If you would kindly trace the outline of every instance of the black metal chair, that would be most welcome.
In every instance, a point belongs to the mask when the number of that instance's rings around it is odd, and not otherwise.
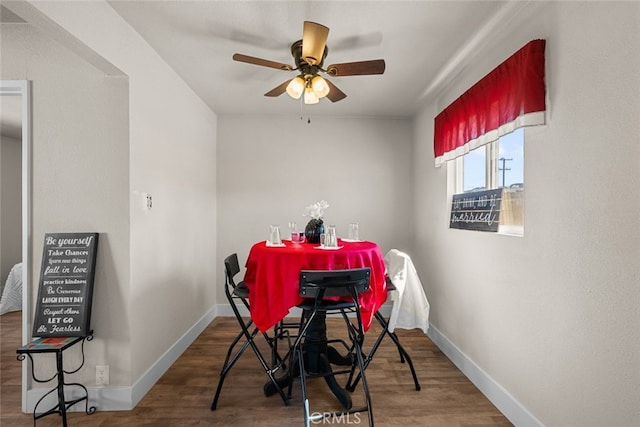
[[[247,347],[251,347],[270,380],[269,385],[281,396],[286,406],[290,402],[274,376],[274,369],[268,365],[265,358],[255,343],[255,338],[260,332],[251,319],[245,320],[241,315],[238,306],[243,306],[249,311],[249,289],[243,281],[236,284],[234,278],[240,271],[237,254],[233,253],[224,260],[225,270],[225,294],[228,301],[240,326],[241,330],[230,344],[221,372],[215,395],[210,408],[215,411],[225,378]],[[270,337],[265,333],[261,333],[271,348],[272,356],[272,365],[282,362],[274,345],[274,337]],[[233,351],[236,346],[243,338],[244,341],[234,354]]]
[[[412,360],[405,348],[401,344],[397,335],[393,331],[397,328],[409,329],[420,328],[426,335],[428,327],[429,304],[418,276],[409,255],[396,249],[392,249],[384,256],[388,274],[386,281],[388,294],[393,302],[391,315],[388,321],[379,311],[374,316],[383,328],[365,360],[365,368],[369,365],[385,336],[389,336],[398,349],[401,363],[408,363],[413,379],[415,389],[419,391],[421,389]],[[358,383],[359,377],[349,379],[346,389],[353,391]],[[401,286],[402,292],[393,284],[394,279]]]
[[[371,400],[365,374],[365,363],[362,347],[364,333],[358,298],[358,294],[369,290],[370,278],[370,268],[311,271],[305,270],[300,272],[299,292],[302,297],[309,298],[299,306],[303,310],[298,335],[292,347],[290,355],[291,359],[290,368],[294,370],[298,366],[301,385],[305,426],[322,421],[326,418],[335,417],[343,419],[351,414],[367,412],[370,426],[374,426]],[[307,390],[307,378],[323,377],[345,409],[337,412],[316,411],[311,414]],[[356,372],[362,383],[364,402],[361,407],[353,408],[351,396],[339,386],[335,378],[336,375],[347,374],[352,377]],[[344,320],[347,329],[349,342],[341,339],[327,339],[325,318],[327,314],[340,314]],[[348,353],[346,357],[341,356],[330,344],[341,343]],[[333,371],[329,363],[350,366],[340,371]],[[291,395],[293,377],[287,395]]]

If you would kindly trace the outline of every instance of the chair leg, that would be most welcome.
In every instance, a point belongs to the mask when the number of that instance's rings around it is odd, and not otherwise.
[[[351,410],[350,412],[367,412],[369,421],[369,426],[373,427],[374,425],[370,393],[366,379],[365,371],[368,365],[362,351],[362,345],[364,341],[364,333],[361,327],[357,328],[348,318],[344,312],[342,314],[347,327],[352,344],[352,347],[356,354],[354,366],[352,367],[347,385],[349,385],[351,379],[354,374],[356,365],[359,372],[356,378],[361,379],[364,397],[366,406],[363,408]],[[361,319],[358,317],[358,324],[361,324]]]
[[[264,370],[274,387],[281,397],[285,405],[289,405],[289,400],[280,386],[274,375],[275,371],[268,366],[262,354],[256,345],[254,339],[260,330],[256,327],[250,333],[248,328],[254,324],[251,320],[245,324],[237,309],[234,303],[232,307],[242,330],[233,341],[230,346],[220,374],[220,377],[214,398],[211,405],[211,410],[217,409],[217,404],[225,378],[228,373],[249,345],[255,354]],[[234,347],[244,335],[245,341],[242,345],[230,360],[230,356]],[[275,357],[272,350],[272,358]],[[264,334],[266,339],[269,337]],[[269,345],[272,344],[268,341]]]
[[[310,427],[311,416],[309,410],[309,403],[307,395],[305,367],[304,362],[304,358],[302,346],[299,346],[296,350],[295,354],[296,362],[299,366],[299,372],[301,388],[301,394],[303,405],[303,409],[304,423],[305,427]]]
[[[411,358],[408,353],[401,344],[396,334],[387,330],[387,333],[396,345],[401,355],[401,362],[404,363],[402,357],[404,354],[404,358],[409,366],[413,378],[415,389],[418,391],[422,390],[418,380],[414,366],[412,362]]]
[[[288,406],[289,404],[289,400],[279,384],[279,382],[274,375],[275,371],[270,368],[267,364],[264,358],[257,347],[254,341],[252,339],[249,343],[260,362],[265,372],[268,376],[272,385],[273,385],[278,393],[281,397],[285,405]]]
[[[359,376],[361,379],[363,391],[365,396],[366,408],[366,412],[368,413],[369,423],[369,427],[373,427],[374,425],[372,409],[370,394],[366,379],[365,372],[366,368],[363,355],[362,350],[359,344],[355,345],[357,363],[360,371]]]
[[[292,336],[288,329],[294,327],[298,327],[298,323],[287,323],[282,320],[278,322],[274,328],[274,333],[273,337],[269,337],[266,333],[263,333],[272,350],[272,366],[275,366],[281,363],[283,368],[286,368],[286,364],[282,363],[284,360],[280,355],[278,349],[279,344],[279,340],[287,339],[288,348],[291,348],[292,342],[291,340]]]
[[[367,368],[378,349],[385,335],[388,335],[392,340],[396,346],[400,356],[401,363],[405,363],[405,359],[408,364],[413,378],[415,388],[418,392],[421,389],[413,363],[409,355],[400,342],[396,334],[388,330],[388,324],[382,315],[378,311],[375,316],[375,317],[383,328],[383,330],[376,340],[364,362],[365,369]],[[354,391],[359,381],[359,374],[354,380],[351,375],[347,383],[347,390]]]
[[[249,341],[245,341],[234,355],[230,362],[230,360],[232,351],[241,338],[245,335],[241,331],[235,338],[228,349],[227,353],[220,375],[219,381],[217,386],[215,395],[211,405],[211,410],[215,410],[217,407],[217,402],[219,398],[222,388],[225,379],[227,374],[235,364],[238,359],[244,352],[249,345]]]
[[[342,417],[349,414],[354,414],[367,411],[369,420],[369,426],[374,427],[371,399],[364,371],[365,369],[365,362],[361,347],[363,335],[349,320],[345,312],[341,312],[346,323],[351,343],[351,349],[356,355],[353,361],[352,371],[358,369],[358,378],[362,378],[363,394],[365,401],[365,406],[357,408],[352,408],[351,399],[349,395],[345,393],[348,399],[348,403],[340,401],[346,410],[334,412],[318,412],[311,414],[306,384],[307,375],[318,376],[324,377],[330,388],[338,384],[330,371],[327,376],[320,373],[308,372],[305,360],[304,344],[301,341],[296,348],[295,354],[296,359],[291,360],[291,367],[298,363],[301,386],[301,391],[304,415],[304,426],[309,427],[313,424],[325,423],[324,419],[328,417]],[[302,335],[306,334],[308,323],[301,330]],[[326,357],[318,363],[322,363],[330,364]],[[315,317],[315,313],[306,320],[308,322]],[[319,371],[324,371],[321,365]]]
[[[386,327],[386,323],[381,315],[377,312],[375,316],[381,324],[383,328],[383,332],[378,336],[376,340],[368,354],[364,359],[364,366],[365,370],[367,369],[374,356],[377,351],[383,340],[385,335],[385,331],[389,331]],[[360,373],[355,377],[355,366],[354,366],[347,381],[346,387],[350,392],[354,391],[357,385],[360,380]]]

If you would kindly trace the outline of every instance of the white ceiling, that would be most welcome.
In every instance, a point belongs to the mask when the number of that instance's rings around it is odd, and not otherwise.
[[[437,88],[461,53],[471,45],[481,43],[481,34],[496,23],[496,19],[509,2],[485,1],[167,1],[118,1],[109,2],[116,12],[129,22],[217,114],[291,114],[385,116],[410,117],[415,113],[425,95]],[[290,53],[290,44],[302,38],[302,27],[305,20],[317,22],[331,28],[327,44],[329,50],[324,65],[382,58],[387,62],[384,75],[335,77],[329,79],[348,96],[335,104],[324,98],[319,104],[302,107],[301,101],[290,98],[286,93],[277,98],[264,97],[264,93],[294,77],[296,73],[232,61],[232,54],[239,53],[296,66]]]
[[[451,0],[437,1],[242,1],[199,0],[130,1],[114,0],[108,2],[159,54],[217,114],[271,114],[412,117],[426,96],[437,92],[439,85],[451,78],[450,73],[462,64],[463,58],[507,17],[517,9],[514,1]],[[305,20],[317,22],[330,28],[327,44],[329,50],[324,65],[382,58],[387,62],[384,75],[333,77],[329,79],[348,96],[335,104],[324,98],[318,105],[306,106],[284,94],[276,98],[264,97],[264,93],[297,75],[295,71],[284,71],[233,61],[232,54],[239,53],[296,66],[290,52],[291,43],[302,38],[302,27]],[[14,100],[3,100],[0,128],[3,134],[20,135],[19,105]],[[0,21],[7,23],[25,22],[2,6]]]

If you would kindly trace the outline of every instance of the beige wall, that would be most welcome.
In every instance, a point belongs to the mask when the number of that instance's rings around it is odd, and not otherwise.
[[[474,363],[545,426],[632,426],[640,421],[640,382],[639,285],[640,227],[636,224],[640,201],[635,195],[640,184],[640,3],[554,2],[531,4],[492,36],[441,94],[425,107],[415,121],[414,157],[414,222],[430,223],[431,227],[415,227],[416,264],[430,300],[432,325]],[[433,168],[433,117],[487,72],[534,37],[547,39],[548,124],[525,130],[525,229],[523,238],[448,229],[447,167]]]
[[[38,47],[33,59],[20,57],[11,73],[1,78],[33,79],[34,103],[34,189],[34,265],[39,266],[42,233],[58,227],[95,228],[109,233],[99,248],[99,273],[94,316],[97,330],[81,380],[93,381],[93,364],[110,363],[113,384],[132,391],[134,405],[144,387],[136,388],[146,370],[218,301],[222,255],[237,251],[243,263],[250,244],[266,237],[269,223],[306,222],[301,216],[305,205],[323,198],[332,203],[326,216],[341,229],[354,219],[360,222],[362,235],[389,247],[409,248],[430,300],[432,325],[541,424],[552,426],[633,425],[639,418],[638,323],[640,232],[634,221],[640,199],[627,196],[639,187],[640,48],[639,3],[531,2],[489,36],[481,48],[445,81],[447,87],[434,91],[414,120],[313,118],[311,124],[282,117],[221,117],[218,130],[215,116],[104,2],[68,3],[37,2],[34,10],[67,31],[67,45],[94,68],[48,40]],[[525,131],[525,237],[519,238],[448,229],[447,169],[433,167],[433,117],[452,100],[531,38],[547,38],[548,125]],[[84,160],[81,172],[95,172],[87,183],[73,182],[73,173],[52,167],[47,157],[67,166]],[[79,216],[69,215],[63,188],[78,190]],[[152,194],[155,207],[147,213],[140,208],[143,191]],[[61,57],[49,74],[46,49]],[[87,124],[59,116],[66,112],[87,116]],[[46,143],[70,145],[68,158]],[[64,94],[80,105],[60,108]],[[87,91],[95,101],[88,104],[76,91]],[[32,33],[16,40],[18,51]],[[66,79],[79,78],[77,89]],[[119,70],[124,77],[104,77]],[[321,174],[329,158],[329,175]],[[49,205],[54,215],[44,216]],[[64,120],[58,129],[54,119]]]
[[[346,237],[348,223],[359,222],[361,238],[377,241],[385,252],[392,248],[407,249],[411,240],[410,231],[411,199],[410,164],[411,121],[407,119],[312,117],[310,124],[296,116],[222,116],[219,120],[218,173],[218,242],[219,264],[224,256],[236,251],[243,266],[252,243],[268,238],[269,224],[279,224],[283,233],[288,233],[287,223],[294,220],[302,230],[310,218],[302,217],[306,206],[324,199],[330,204],[325,216],[326,223],[336,225],[338,234]],[[222,287],[217,298],[223,300]]]
[[[103,73],[91,66],[29,24],[1,25],[3,54],[2,79],[27,79],[33,81],[32,104],[33,125],[32,152],[32,275],[31,292],[33,302],[37,295],[37,282],[39,278],[44,234],[50,232],[100,232],[92,322],[97,335],[93,345],[87,349],[88,368],[107,360],[117,368],[111,371],[114,384],[127,384],[130,380],[130,356],[108,345],[107,336],[122,343],[123,349],[128,346],[126,327],[129,319],[127,306],[121,297],[127,293],[128,283],[126,278],[129,262],[128,235],[128,200],[126,196],[128,175],[128,156],[126,132],[121,132],[122,124],[111,111],[126,110],[126,97],[117,98],[121,84],[115,79],[106,79]],[[119,316],[112,318],[110,307],[115,306],[125,307]],[[93,380],[93,372],[87,368],[81,377],[85,381]]]
[[[157,55],[105,2],[20,2],[9,6],[32,25],[3,26],[3,79],[28,79],[33,81],[33,277],[39,277],[43,233],[55,231],[100,231],[101,235],[98,256],[92,321],[96,337],[87,348],[87,365],[74,379],[92,386],[97,363],[110,365],[111,386],[97,390],[101,409],[124,409],[137,403],[179,353],[175,349],[188,344],[194,326],[213,312],[216,301],[212,281],[216,274],[215,222],[216,214],[216,116]],[[143,210],[142,193],[152,194],[153,209]],[[30,284],[35,297],[37,284]],[[4,55],[13,51],[13,59]]]

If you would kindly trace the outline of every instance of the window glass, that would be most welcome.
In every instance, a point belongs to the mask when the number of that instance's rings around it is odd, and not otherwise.
[[[524,232],[524,129],[520,128],[499,138],[499,140],[488,144],[471,151],[460,158],[456,161],[455,188],[458,193],[461,189],[465,193],[503,188],[500,209],[499,233],[522,236]]]
[[[503,136],[498,140],[497,171],[497,187],[514,188],[524,188],[524,153],[523,140],[524,142],[523,128],[519,128],[513,132]]]
[[[481,146],[464,155],[463,160],[463,192],[487,189],[486,176],[486,146]]]

